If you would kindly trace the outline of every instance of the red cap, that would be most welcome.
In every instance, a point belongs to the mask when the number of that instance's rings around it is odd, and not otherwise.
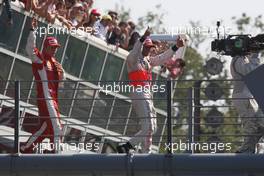
[[[143,46],[144,45],[146,47],[155,47],[155,46],[150,38],[149,38],[145,39]]]
[[[47,37],[44,42],[44,46],[46,47],[49,46],[53,46],[60,47],[61,46],[58,42],[56,38],[52,37]]]
[[[99,11],[96,9],[92,9],[91,11],[91,15],[92,14],[96,16],[100,16],[101,15]]]

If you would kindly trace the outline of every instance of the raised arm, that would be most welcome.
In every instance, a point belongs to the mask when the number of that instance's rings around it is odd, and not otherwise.
[[[143,43],[145,40],[150,34],[150,28],[148,27],[144,34],[134,45],[133,49],[132,49],[127,57],[127,62],[130,64],[135,64],[139,58],[140,55],[142,51],[142,47]]]
[[[131,50],[127,57],[127,62],[132,63],[136,63],[138,58],[139,57],[136,57],[140,55],[143,43],[139,40],[134,44],[134,46],[132,50]]]
[[[32,27],[29,34],[27,41],[26,47],[26,51],[28,55],[32,62],[39,63],[43,62],[36,56],[37,52],[36,43],[36,36],[35,31],[37,27],[37,23],[36,19],[34,19],[32,20],[32,24],[31,28]]]

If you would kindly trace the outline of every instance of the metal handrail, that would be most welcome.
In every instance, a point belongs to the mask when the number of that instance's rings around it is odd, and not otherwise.
[[[166,86],[166,93],[167,97],[157,98],[152,98],[150,99],[157,103],[156,107],[165,108],[167,113],[167,117],[162,116],[157,118],[159,120],[157,124],[164,129],[163,132],[154,135],[154,137],[167,139],[166,143],[172,143],[176,140],[187,137],[188,141],[194,142],[200,141],[199,137],[230,137],[239,138],[245,136],[249,136],[251,135],[240,133],[223,133],[219,134],[201,133],[197,131],[197,127],[202,128],[212,128],[212,126],[218,126],[216,128],[223,126],[235,127],[239,129],[242,124],[240,121],[232,121],[223,123],[219,122],[195,121],[196,118],[195,109],[199,108],[204,111],[207,111],[214,107],[221,108],[235,112],[233,105],[225,104],[211,104],[207,105],[197,104],[197,98],[193,92],[202,91],[195,86],[191,87],[181,88],[188,95],[183,98],[171,97],[170,89],[173,90],[172,86],[175,81],[169,80],[163,82]],[[74,114],[68,115],[62,115],[61,119],[67,121],[63,122],[65,128],[83,129],[84,131],[92,125],[97,125],[100,129],[107,128],[106,130],[111,130],[125,127],[129,129],[135,129],[140,126],[139,119],[145,119],[145,117],[139,117],[133,113],[129,117],[125,114],[120,114],[117,116],[112,116],[113,109],[121,110],[125,108],[127,114],[131,108],[131,104],[123,105],[119,103],[114,105],[115,97],[110,98],[108,97],[95,97],[91,96],[91,98],[83,97],[74,97],[72,98],[58,97],[60,109],[75,108],[77,107],[86,109],[90,108],[99,109],[106,108],[111,112],[108,117],[99,114],[90,116],[86,116],[82,114],[78,115]],[[17,113],[19,112],[19,120],[23,121],[29,118],[23,113],[20,116],[20,112],[34,111],[36,113],[32,117],[37,117],[37,104],[21,103],[24,102],[28,102],[38,100],[36,97],[29,97],[25,98],[20,96],[18,99],[16,98],[2,96],[2,100],[0,96],[0,102],[9,102],[14,105],[19,102],[20,111],[15,108]],[[112,135],[108,132],[103,132],[102,130],[100,137],[125,137],[124,133]],[[16,114],[6,116],[1,116],[0,123],[6,121],[18,119]],[[189,129],[183,133],[186,134],[171,133],[180,126],[185,126]],[[33,90],[33,88],[27,89],[21,88],[23,84],[28,81],[13,81],[15,86],[19,83],[20,85],[19,91],[29,90]],[[178,116],[173,115],[173,108],[183,109],[185,113]],[[217,116],[214,118],[232,119],[236,120],[239,116],[230,114],[223,117]],[[89,103],[90,104],[80,104],[88,101],[105,101],[106,104],[102,105]],[[233,100],[235,98],[223,97],[218,100],[224,100],[226,101]],[[25,127],[39,124],[39,122],[33,123],[24,123]],[[205,115],[199,113],[199,119],[206,119]],[[239,119],[246,118],[253,118],[258,119],[264,117],[260,116],[261,117],[242,117]],[[64,90],[72,90],[79,91],[77,87],[71,89],[69,88]],[[78,119],[74,122],[67,122],[68,119]],[[199,101],[209,100],[203,96]],[[79,134],[79,138],[84,138],[86,135]],[[125,97],[119,100],[129,100],[129,97]],[[99,91],[96,87],[88,90]],[[71,101],[75,99],[75,104],[70,103],[67,101]],[[126,137],[133,136],[130,132]],[[163,134],[165,129],[167,129],[167,134]],[[65,133],[61,137],[68,137]],[[166,153],[171,153],[168,148]],[[241,98],[241,100],[245,100],[249,98]],[[174,104],[175,101],[182,104]],[[79,90],[86,90],[84,87]],[[16,86],[13,90],[18,90]],[[25,137],[25,135],[20,135],[20,137]],[[48,117],[52,119],[57,117]],[[87,123],[87,119],[89,119],[89,123]],[[21,129],[21,125],[17,128]],[[192,153],[196,151],[188,151]],[[9,93],[12,90],[8,89]],[[107,119],[109,122],[106,124]],[[181,121],[185,119],[187,121]],[[10,137],[8,134],[6,137]]]

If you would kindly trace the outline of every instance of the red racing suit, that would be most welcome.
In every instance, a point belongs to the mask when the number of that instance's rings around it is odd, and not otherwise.
[[[62,80],[64,76],[64,72],[61,65],[52,57],[50,57],[41,52],[35,47],[35,43],[36,37],[33,31],[29,35],[27,43],[26,50],[29,56],[32,61],[32,68],[34,77],[36,82],[37,92],[37,102],[39,113],[40,123],[40,127],[28,140],[25,145],[21,147],[21,150],[25,152],[25,153],[32,152],[34,148],[46,138],[50,139],[50,143],[53,144],[52,151],[57,153],[59,148],[61,137],[62,128],[60,120],[60,115],[58,105],[58,92],[59,80]]]

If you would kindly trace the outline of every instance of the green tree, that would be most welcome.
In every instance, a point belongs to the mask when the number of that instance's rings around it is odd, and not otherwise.
[[[188,34],[190,38],[190,46],[196,49],[198,49],[200,45],[201,44],[206,41],[206,36],[201,33],[201,26],[202,26],[200,21],[190,21],[190,26],[192,30],[191,33]]]
[[[130,16],[131,10],[130,8],[126,9],[124,5],[122,5],[116,4],[115,7],[115,11],[118,12],[119,21],[126,21],[130,20]]]
[[[153,33],[163,33],[165,32],[165,28],[162,27],[164,23],[163,23],[166,13],[162,10],[162,6],[161,4],[157,4],[155,7],[155,9],[151,11],[147,11],[146,14],[141,17],[138,18],[136,22],[135,20],[137,30],[141,31],[139,32],[144,32],[144,31],[147,27],[148,26],[152,28]],[[120,21],[127,21],[131,19],[131,9],[129,8],[126,9],[123,5],[116,4],[115,7],[115,11],[119,13],[119,17]]]
[[[164,18],[166,14],[163,10],[162,12],[162,6],[161,4],[157,4],[155,7],[155,10],[146,12],[146,15],[143,16],[138,18],[137,27],[138,30],[141,31],[145,29],[146,29],[147,26],[151,27],[153,31],[153,33],[163,33],[165,32],[165,28],[161,27],[164,25]]]
[[[251,22],[251,18],[246,15],[246,13],[242,13],[242,16],[240,18],[234,17],[232,17],[232,19],[237,27],[237,30],[241,32],[241,33],[245,32],[246,28],[250,23]]]
[[[262,15],[259,15],[255,17],[250,17],[245,13],[241,13],[243,14],[239,17],[233,17],[231,18],[233,22],[236,26],[239,33],[244,34],[246,32],[263,32],[264,30],[264,25]]]

